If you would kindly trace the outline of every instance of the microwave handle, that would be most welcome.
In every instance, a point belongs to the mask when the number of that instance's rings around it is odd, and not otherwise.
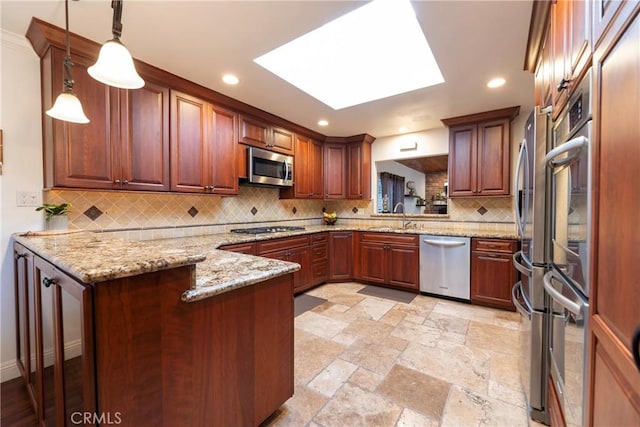
[[[568,298],[555,288],[551,282],[551,278],[557,278],[565,287],[564,280],[555,271],[551,270],[544,275],[543,280],[544,287],[548,294],[557,302],[574,314],[580,317],[584,316],[586,310],[588,305],[584,303],[580,304],[573,301]]]
[[[284,162],[283,160],[283,174],[284,174],[282,178],[286,180],[288,180],[291,172],[291,164],[285,160]]]
[[[588,145],[588,139],[583,136],[579,136],[549,151],[545,157],[545,162],[549,168],[553,169],[568,165],[578,159],[582,151]],[[561,155],[569,152],[576,149],[576,152],[560,160],[554,160]]]

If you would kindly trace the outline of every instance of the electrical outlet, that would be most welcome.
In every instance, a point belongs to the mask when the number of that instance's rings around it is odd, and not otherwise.
[[[24,207],[31,206],[36,207],[42,204],[41,191],[16,191],[16,205],[19,207]]]

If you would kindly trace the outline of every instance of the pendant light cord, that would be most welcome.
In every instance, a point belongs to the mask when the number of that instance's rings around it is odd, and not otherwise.
[[[64,80],[64,92],[72,92],[74,82],[73,78],[71,74],[71,67],[75,66],[71,58],[70,49],[69,21],[68,2],[70,0],[65,0],[65,9],[66,49],[66,55],[63,61],[63,66],[65,75]]]
[[[119,40],[121,36],[122,30],[121,15],[122,17],[123,1],[121,0],[112,0],[111,6],[114,12],[113,13],[112,30],[112,34],[115,40]]]

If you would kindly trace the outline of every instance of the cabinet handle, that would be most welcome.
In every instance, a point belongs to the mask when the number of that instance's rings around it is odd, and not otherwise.
[[[557,87],[557,91],[560,92],[567,89],[570,81],[571,80],[563,78],[559,83]]]
[[[27,255],[26,253],[16,253],[15,255],[15,259],[17,260],[28,256]]]
[[[638,370],[640,371],[640,325],[638,325],[635,330],[632,340],[632,350],[634,361]]]
[[[129,183],[129,181],[128,180],[124,180],[123,183],[123,184],[128,185]]]
[[[120,179],[116,179],[114,182],[114,183],[119,185],[121,184],[121,180]]]
[[[56,280],[54,279],[45,277],[44,279],[43,277],[42,283],[44,286],[48,288],[49,287],[52,285],[56,284]]]

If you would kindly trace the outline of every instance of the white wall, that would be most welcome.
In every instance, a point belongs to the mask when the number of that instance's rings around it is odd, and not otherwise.
[[[15,339],[14,282],[11,234],[20,231],[35,230],[42,229],[42,215],[32,207],[16,207],[16,191],[41,191],[43,184],[42,149],[40,99],[40,82],[39,59],[25,38],[0,29],[0,64],[1,75],[0,84],[0,126],[3,130],[4,156],[3,174],[0,178],[0,252],[1,256],[0,317],[0,380],[4,381],[18,375],[15,360],[16,350]]]
[[[381,138],[374,141],[372,145],[372,177],[372,208],[374,213],[377,206],[377,179],[378,173],[385,171],[378,168],[379,161],[416,158],[448,154],[449,148],[449,133],[448,128],[438,128],[425,131]],[[417,194],[424,196],[425,189],[424,174],[422,174],[421,185],[420,189],[417,188]],[[399,175],[405,175],[402,173],[396,173]],[[413,206],[414,212],[418,213]],[[418,180],[414,180],[418,185]]]

